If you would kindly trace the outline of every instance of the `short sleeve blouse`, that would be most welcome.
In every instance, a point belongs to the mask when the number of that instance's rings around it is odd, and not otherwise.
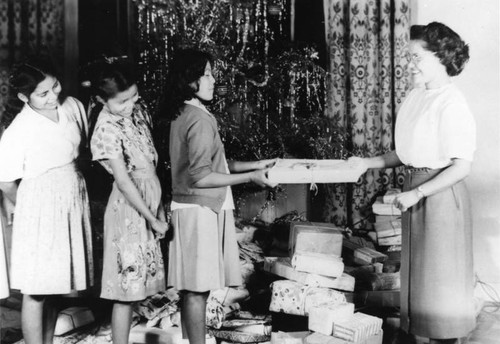
[[[151,131],[151,120],[146,110],[141,105],[136,104],[130,118],[112,114],[103,109],[99,115],[91,140],[91,145],[92,159],[99,161],[108,172],[112,174],[112,169],[106,160],[111,159],[123,159],[129,173],[138,169],[150,168],[157,165],[157,153],[154,147]]]
[[[451,83],[437,89],[416,88],[411,92],[399,111],[396,122],[395,139],[396,152],[401,161],[406,165],[415,167],[442,168],[450,165],[452,159],[457,158],[472,161],[476,145],[476,127],[474,118],[463,95],[456,86]]]
[[[86,119],[81,102],[69,96],[58,108],[58,122],[53,121],[38,113],[26,104],[3,134],[0,140],[0,181],[8,182],[23,178],[32,178],[42,174],[52,168],[62,166],[72,162],[77,158],[82,135],[80,119]]]

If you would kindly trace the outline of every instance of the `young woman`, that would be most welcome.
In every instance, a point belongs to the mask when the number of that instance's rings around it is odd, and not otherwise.
[[[444,24],[434,22],[424,26],[416,25],[411,27],[410,40],[410,69],[417,87],[411,92],[399,111],[395,132],[395,151],[373,158],[352,158],[368,168],[382,168],[406,165],[406,174],[403,192],[395,198],[394,204],[403,212],[403,232],[401,278],[401,327],[413,335],[430,338],[430,343],[457,343],[475,327],[473,296],[474,279],[472,249],[472,227],[468,193],[464,180],[469,174],[476,145],[475,122],[463,95],[450,79],[461,72],[469,57],[468,47],[457,34]]]
[[[112,328],[113,344],[128,344],[132,315],[133,302],[140,301],[165,289],[165,276],[163,259],[158,240],[164,237],[168,229],[161,201],[161,188],[156,172],[157,155],[151,135],[151,119],[145,108],[138,103],[139,95],[133,68],[126,60],[103,64],[97,70],[91,81],[91,87],[96,99],[102,106],[91,140],[91,148],[93,160],[98,160],[115,179],[104,217],[104,252],[101,297],[107,299],[114,300],[112,315]]]
[[[215,81],[212,72],[213,60],[206,52],[188,49],[179,52],[170,66],[170,73],[165,108],[171,121],[170,136],[170,153],[172,180],[172,221],[174,231],[169,253],[169,283],[182,293],[181,314],[184,338],[188,338],[191,344],[205,344],[206,301],[210,290],[241,284],[241,275],[239,267],[239,254],[235,234],[235,227],[233,213],[234,205],[230,185],[253,182],[258,185],[274,187],[266,177],[266,167],[273,165],[273,160],[265,160],[253,162],[226,162],[224,148],[218,133],[216,118],[203,105],[212,100]]]
[[[58,310],[53,304],[57,295],[87,289],[93,282],[92,246],[88,197],[85,183],[75,164],[82,136],[86,136],[87,119],[81,103],[74,98],[60,99],[62,88],[53,65],[46,59],[38,57],[16,67],[10,78],[10,97],[2,121],[7,127],[0,141],[0,188],[8,199],[15,204],[11,262],[11,288],[20,290],[23,295],[22,312],[22,328],[26,344],[52,343]]]

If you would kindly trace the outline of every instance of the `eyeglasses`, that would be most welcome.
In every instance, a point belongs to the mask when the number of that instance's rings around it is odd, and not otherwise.
[[[407,58],[408,62],[414,62],[412,63],[416,64],[422,61],[423,57],[416,54],[407,53],[406,56],[406,60]]]

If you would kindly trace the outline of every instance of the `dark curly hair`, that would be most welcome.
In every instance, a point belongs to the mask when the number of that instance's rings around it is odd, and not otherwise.
[[[442,64],[444,65],[449,76],[455,76],[460,74],[469,58],[469,46],[463,41],[459,35],[447,26],[438,22],[432,22],[427,25],[412,25],[410,31],[410,40],[420,40],[426,43],[425,44],[424,48],[436,54]]]
[[[180,50],[176,53],[172,61],[169,66],[169,73],[167,79],[165,91],[158,111],[158,116],[169,121],[171,121],[178,117],[185,101],[194,98],[199,86],[197,82],[204,74],[207,63],[210,63],[213,67],[213,57],[208,53],[204,51],[189,48]],[[196,82],[196,90],[191,85]]]
[[[24,62],[14,66],[9,78],[9,89],[8,98],[5,106],[5,110],[1,118],[1,123],[5,128],[9,126],[16,116],[21,110],[24,107],[25,103],[19,99],[18,94],[22,94],[28,98],[35,90],[40,82],[44,81],[47,76],[50,76],[60,80],[59,76],[59,72],[53,60],[48,56],[40,55],[42,56],[34,56],[27,58]],[[62,91],[59,97],[59,101],[63,101],[65,96]]]

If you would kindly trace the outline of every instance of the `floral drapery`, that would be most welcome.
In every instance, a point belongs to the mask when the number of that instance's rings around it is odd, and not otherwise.
[[[1,117],[8,90],[8,70],[11,65],[19,60],[28,53],[36,53],[43,49],[49,49],[54,56],[62,57],[64,52],[64,4],[65,0],[0,0],[0,117]]]
[[[410,87],[410,82],[407,69],[408,62],[405,57],[409,35],[410,19],[409,0],[324,0],[325,23],[329,78],[329,87],[327,103],[327,112],[332,119],[342,124],[349,135],[348,149],[356,156],[369,157],[382,154],[393,149],[393,128],[396,114]],[[349,225],[360,228],[366,225],[363,220],[370,214],[370,206],[377,194],[391,186],[402,184],[402,174],[391,169],[369,170],[356,184],[326,185],[326,201],[323,218],[338,225]]]

